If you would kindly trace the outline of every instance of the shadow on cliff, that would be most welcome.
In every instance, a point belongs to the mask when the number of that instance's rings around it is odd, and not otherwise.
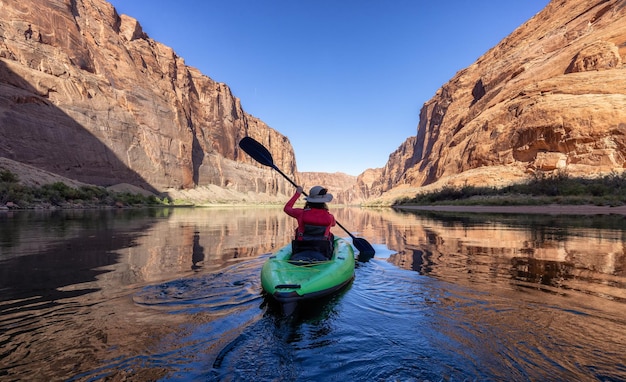
[[[71,179],[100,186],[108,186],[121,183],[128,183],[157,194],[158,190],[136,172],[128,167],[117,155],[98,138],[49,100],[49,94],[53,89],[44,95],[24,79],[10,69],[4,62],[0,60],[0,145],[0,156],[58,174]]]

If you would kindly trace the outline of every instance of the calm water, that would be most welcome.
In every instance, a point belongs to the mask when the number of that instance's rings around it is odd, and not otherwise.
[[[626,381],[626,220],[621,216],[598,217],[405,213],[388,210],[333,209],[342,224],[373,244],[378,254],[370,262],[358,264],[355,281],[340,294],[300,310],[295,317],[282,317],[278,308],[262,298],[259,271],[269,253],[289,241],[295,224],[277,208],[247,209],[177,209],[121,211],[81,211],[0,213],[0,380],[142,381],[157,380],[234,381],[505,381]],[[334,234],[347,236],[339,228]]]

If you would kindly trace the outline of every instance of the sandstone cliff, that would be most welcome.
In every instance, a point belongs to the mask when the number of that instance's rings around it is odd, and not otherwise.
[[[329,192],[334,196],[333,204],[348,204],[354,199],[349,195],[345,195],[345,191],[353,189],[357,181],[357,177],[343,173],[303,172],[299,172],[297,175],[297,184],[304,186],[304,191],[308,193],[309,189],[314,186],[319,185],[327,188]]]
[[[373,195],[377,195],[377,190],[375,185],[381,180],[382,168],[376,169],[368,169],[356,177],[352,187],[341,190],[338,194],[338,198],[342,203],[350,205],[357,205],[361,204]]]
[[[118,183],[130,183],[155,192],[196,189],[211,185],[243,195],[247,193],[291,194],[291,186],[271,170],[260,166],[238,149],[237,143],[244,135],[252,136],[270,149],[278,166],[288,174],[296,174],[295,157],[289,140],[257,119],[245,113],[239,101],[225,84],[216,82],[185,63],[171,48],[149,38],[136,20],[120,14],[105,0],[34,0],[10,1],[2,0],[0,5],[0,156],[58,174],[77,181],[106,186]]]
[[[301,182],[333,184],[338,202],[350,204],[378,197],[386,201],[446,184],[500,185],[520,180],[536,172],[564,171],[577,176],[624,171],[626,149],[626,0],[556,0],[467,68],[459,72],[422,107],[416,135],[407,139],[390,157],[384,168],[364,171],[350,188],[341,176],[317,175],[312,179],[297,173],[294,154],[288,139],[244,111],[228,87],[189,67],[172,49],[149,38],[135,19],[119,14],[105,0],[39,0],[0,1],[0,156],[78,181],[107,186],[122,182],[199,201],[265,202],[284,201],[294,188],[272,170],[258,165],[237,148],[238,139],[249,134],[270,149],[279,168]]]
[[[548,6],[477,60],[473,65],[459,72],[422,107],[416,136],[410,138],[392,154],[381,175],[367,192],[369,197],[384,195],[388,200],[407,194],[413,194],[428,185],[435,186],[446,184],[497,185],[520,180],[535,172],[564,171],[575,176],[624,171],[626,155],[626,0],[552,0]]]

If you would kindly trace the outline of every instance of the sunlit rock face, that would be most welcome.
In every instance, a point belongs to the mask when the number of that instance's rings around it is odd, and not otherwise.
[[[285,198],[294,188],[271,169],[258,165],[236,146],[241,137],[251,135],[270,150],[278,167],[289,176],[298,176],[294,154],[288,139],[244,111],[227,86],[186,65],[173,49],[151,39],[133,18],[119,14],[104,0],[1,1],[0,7],[0,156],[83,182],[107,186],[119,183],[129,183],[152,191],[204,189],[203,199],[217,187],[230,199],[252,201],[259,193]],[[430,184],[497,185],[520,180],[535,173],[562,171],[576,176],[623,171],[626,153],[626,0],[556,0],[471,65],[459,72],[422,106],[416,135],[402,143],[382,169],[367,170],[356,179],[356,186],[344,190],[342,177],[320,179],[320,183],[337,184],[336,201],[352,204],[385,195],[402,196]]]
[[[626,153],[626,11],[626,0],[553,0],[548,6],[468,67],[460,71],[448,82],[422,107],[416,136],[411,137],[392,154],[380,177],[368,190],[370,198],[400,187],[419,187],[444,181],[454,184],[454,179],[464,174],[461,184],[484,185],[494,181],[508,182],[517,181],[537,172],[561,171],[577,176],[623,171]]]
[[[135,19],[117,13],[113,6],[103,0],[26,0],[0,2],[0,156],[24,163],[80,181],[100,185],[130,183],[150,190],[189,189],[210,184],[240,192],[290,193],[290,185],[267,168],[262,168],[238,148],[237,143],[244,136],[252,136],[270,149],[278,166],[288,175],[296,172],[295,158],[289,140],[259,120],[245,113],[239,101],[225,84],[216,82],[184,62],[171,48],[149,38]]]
[[[304,191],[308,193],[311,187],[318,185],[320,185],[328,189],[329,193],[333,194],[334,198],[332,202],[334,204],[349,204],[352,198],[347,198],[343,191],[352,189],[356,182],[357,177],[343,173],[338,172],[334,173],[314,172],[300,172],[297,176],[297,184],[304,186]]]

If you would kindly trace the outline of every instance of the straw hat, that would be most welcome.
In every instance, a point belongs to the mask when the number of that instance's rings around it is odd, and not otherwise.
[[[309,195],[304,199],[310,203],[329,203],[333,198],[333,194],[327,193],[327,189],[321,186],[315,186],[310,189]]]

